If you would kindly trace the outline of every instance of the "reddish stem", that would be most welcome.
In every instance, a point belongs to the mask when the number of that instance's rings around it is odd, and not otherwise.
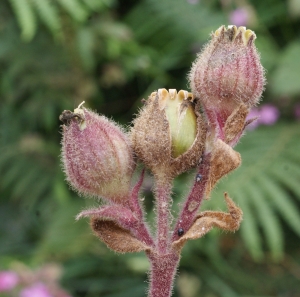
[[[210,164],[211,154],[206,154],[203,158],[202,162],[200,166],[197,174],[195,178],[195,182],[192,189],[185,202],[182,210],[180,214],[174,230],[172,238],[172,242],[178,240],[181,235],[179,234],[178,230],[185,232],[189,229],[194,221],[200,205],[204,198],[205,194],[206,186],[208,181],[210,169]]]
[[[131,192],[131,196],[129,202],[129,206],[134,213],[136,214],[138,219],[143,220],[143,212],[140,204],[139,197],[139,192],[143,182],[145,170],[144,168],[142,171],[139,179],[133,188]]]
[[[162,255],[167,253],[170,243],[169,239],[170,221],[170,195],[172,186],[172,182],[167,179],[163,177],[156,179],[156,185],[155,196],[156,200],[157,218],[157,250],[158,254]]]
[[[177,267],[179,262],[179,255],[175,253],[171,253],[162,255],[160,255],[153,253],[148,253],[147,255],[151,264],[150,281],[150,285],[148,297],[170,297],[172,292],[173,284]]]
[[[151,236],[147,225],[144,221],[143,216],[143,212],[139,199],[139,192],[143,182],[145,170],[144,168],[141,173],[140,177],[138,181],[132,190],[131,195],[129,202],[129,207],[136,216],[140,222],[138,225],[133,227],[132,231],[137,238],[149,246],[155,247],[154,246],[154,242]]]

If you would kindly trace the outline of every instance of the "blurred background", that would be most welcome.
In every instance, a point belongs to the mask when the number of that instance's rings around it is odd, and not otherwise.
[[[58,117],[64,109],[72,110],[85,100],[85,105],[127,126],[141,105],[141,100],[158,88],[188,89],[186,76],[197,53],[209,39],[209,34],[223,24],[249,27],[257,33],[256,45],[260,53],[268,82],[261,104],[252,113],[261,117],[242,139],[236,150],[242,154],[243,166],[220,182],[210,201],[204,201],[203,209],[225,210],[223,194],[225,189],[244,211],[244,220],[239,231],[232,235],[215,230],[199,240],[189,242],[184,248],[173,296],[181,297],[300,297],[300,57],[300,0],[140,0],[0,0],[0,296],[41,297],[133,297],[146,296],[148,263],[144,254],[116,255],[93,236],[86,219],[75,222],[75,215],[88,206],[97,205],[96,201],[81,198],[69,190],[60,167],[60,123]],[[187,192],[192,177],[185,175],[176,180],[174,194],[174,212],[183,194]],[[152,217],[151,178],[148,174],[144,184],[145,205],[151,222]]]

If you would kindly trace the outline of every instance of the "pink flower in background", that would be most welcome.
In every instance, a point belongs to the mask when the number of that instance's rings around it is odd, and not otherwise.
[[[7,291],[8,291],[14,288],[18,283],[18,281],[19,279],[17,274],[11,271],[1,271],[0,274],[0,292]]]
[[[21,291],[19,297],[53,297],[48,290],[46,286],[42,283],[36,283],[31,286],[26,288]]]
[[[250,111],[250,112],[247,117],[247,120],[250,120],[254,118],[258,118],[252,122],[252,123],[247,126],[248,131],[249,130],[253,130],[258,127],[260,123],[259,122],[260,113],[258,109],[258,108],[253,107]]]
[[[247,127],[250,131],[256,128],[260,125],[272,125],[276,123],[279,118],[280,114],[278,108],[271,104],[266,104],[259,108],[252,108],[250,112],[247,117],[247,120],[249,120],[257,117],[258,119],[254,121],[249,125]],[[299,117],[300,115],[300,105],[299,107]]]
[[[242,26],[246,26],[249,20],[249,16],[248,11],[244,8],[239,8],[233,11],[232,11],[229,17],[230,22],[232,25],[236,25],[237,27]]]
[[[260,115],[259,122],[264,125],[272,125],[276,123],[278,119],[280,114],[278,109],[274,105],[268,104],[264,105],[260,108]]]

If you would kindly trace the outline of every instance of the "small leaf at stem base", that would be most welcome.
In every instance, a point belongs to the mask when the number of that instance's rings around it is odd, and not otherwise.
[[[107,247],[119,253],[124,253],[146,251],[150,251],[151,247],[147,245],[140,241],[136,238],[127,230],[117,225],[115,222],[111,221],[102,220],[97,218],[91,218],[91,226],[97,237],[107,245]]]

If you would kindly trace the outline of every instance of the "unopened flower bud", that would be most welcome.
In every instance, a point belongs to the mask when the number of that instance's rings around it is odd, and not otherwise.
[[[224,125],[228,117],[240,104],[244,104],[249,108],[257,104],[261,96],[265,83],[264,70],[260,62],[259,55],[254,44],[256,36],[254,32],[243,27],[230,26],[226,29],[223,25],[216,32],[212,34],[212,39],[200,54],[194,63],[189,76],[192,91],[196,97],[200,98],[211,120],[211,113],[215,113],[215,119]]]
[[[196,111],[195,106],[194,98],[191,93],[182,90],[178,92],[174,89],[169,90],[169,92],[165,89],[160,89],[156,92],[153,92],[148,99],[145,106],[135,120],[132,135],[133,148],[139,158],[156,174],[164,174],[168,176],[174,176],[193,167],[198,163],[202,153],[205,135],[204,130],[204,122],[200,114]]]
[[[64,111],[60,117],[63,122],[62,159],[65,173],[71,186],[81,194],[96,197],[101,197],[118,202],[128,198],[130,187],[130,182],[134,168],[134,164],[131,147],[126,135],[121,128],[103,116],[101,116],[87,109],[78,107],[74,112]]]

